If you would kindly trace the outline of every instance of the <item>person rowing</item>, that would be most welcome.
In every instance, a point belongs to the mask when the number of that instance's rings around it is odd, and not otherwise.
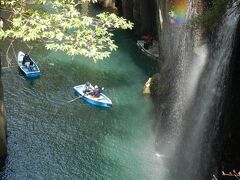
[[[85,85],[85,89],[83,91],[84,95],[87,94],[85,95],[90,95],[97,98],[101,96],[100,95],[102,91],[104,88],[98,87],[96,84],[94,87],[88,82],[86,82]]]
[[[84,89],[85,88],[83,91],[84,94],[90,94],[93,90],[94,89],[90,82],[86,82],[85,85]]]
[[[33,65],[33,61],[31,59],[28,54],[25,54],[23,58],[22,65],[27,67],[28,68],[30,69],[28,70],[32,70],[31,67]]]
[[[95,97],[95,98],[99,98],[101,94],[104,89],[104,87],[102,87],[102,88],[97,86],[96,84],[94,88],[94,89],[91,93],[91,95]]]

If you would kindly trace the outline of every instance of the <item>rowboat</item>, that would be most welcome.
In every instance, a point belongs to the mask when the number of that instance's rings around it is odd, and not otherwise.
[[[158,42],[154,40],[153,41],[153,45],[147,48],[145,46],[145,41],[143,40],[138,40],[137,43],[137,45],[142,52],[148,56],[154,59],[158,59],[159,57]]]
[[[85,84],[81,84],[83,85],[78,85],[73,87],[77,95],[84,100],[84,101],[93,105],[104,107],[111,108],[112,106],[112,102],[107,96],[102,93],[101,92],[99,97],[95,97],[87,93],[84,93],[85,88]]]
[[[26,78],[35,78],[40,77],[41,73],[40,74],[40,70],[37,64],[31,59],[31,60],[33,63],[33,65],[28,66],[30,67],[25,66],[22,64],[24,56],[25,56],[25,53],[24,53],[20,51],[18,54],[18,58],[17,62],[20,69],[24,74]]]

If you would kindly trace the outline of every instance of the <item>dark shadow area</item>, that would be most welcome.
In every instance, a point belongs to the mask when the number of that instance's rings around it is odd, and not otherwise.
[[[7,155],[6,155],[2,157],[0,157],[0,173],[5,167],[7,157]]]
[[[240,63],[239,59],[240,55],[240,22],[239,20],[236,33],[232,57],[230,67],[230,77],[228,80],[229,82],[227,98],[225,105],[221,127],[221,133],[220,138],[222,142],[221,154],[221,163],[219,166],[220,172],[223,171],[227,173],[231,172],[235,169],[237,173],[240,169],[240,142],[239,144],[240,133],[239,129],[240,129],[240,91]],[[226,177],[225,175],[224,179],[236,179],[236,177]]]
[[[146,74],[149,76],[151,76],[156,73],[159,72],[159,68],[158,61],[155,59],[149,57],[142,53],[140,49],[137,49],[136,51],[137,44],[136,44],[139,37],[135,35],[133,31],[128,31],[127,33],[121,30],[115,30],[114,37],[115,41],[118,43],[119,49],[124,52],[130,52],[129,54],[134,63]],[[124,44],[126,43],[123,41],[127,39],[131,39],[131,41],[128,41],[128,45]]]

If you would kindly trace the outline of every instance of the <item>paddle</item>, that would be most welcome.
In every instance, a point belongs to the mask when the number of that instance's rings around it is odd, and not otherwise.
[[[69,103],[70,103],[82,97],[83,96],[79,96],[69,101],[66,102]]]

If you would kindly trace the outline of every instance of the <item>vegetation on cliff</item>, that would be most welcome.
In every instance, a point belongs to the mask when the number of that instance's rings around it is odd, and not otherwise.
[[[195,25],[200,25],[207,29],[211,28],[214,25],[219,22],[220,17],[224,14],[226,10],[226,6],[228,5],[229,1],[230,0],[213,0],[212,2],[207,5],[206,6],[207,9],[201,14],[192,20],[192,23]]]
[[[0,39],[11,39],[11,46],[15,40],[20,40],[26,43],[33,41],[38,41],[43,43],[48,50],[58,50],[66,52],[69,56],[82,55],[96,60],[105,58],[109,56],[111,51],[116,50],[117,46],[114,44],[114,40],[110,37],[114,35],[108,31],[109,27],[125,29],[130,29],[134,26],[132,23],[114,14],[102,13],[93,18],[83,15],[75,8],[85,2],[96,2],[96,0],[54,0],[56,1],[48,0],[34,0],[34,4],[30,4],[30,1],[0,0],[1,10],[5,16],[1,16],[0,23]]]

